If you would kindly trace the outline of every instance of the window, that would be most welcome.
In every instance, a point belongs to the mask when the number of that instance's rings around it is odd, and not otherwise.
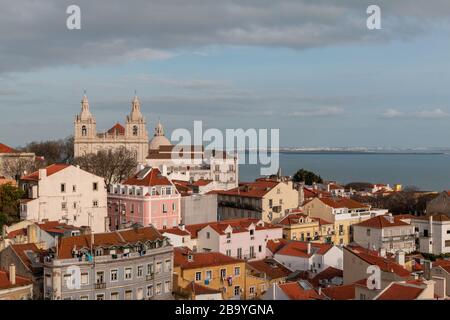
[[[229,232],[226,233],[226,238],[229,239],[231,238],[231,233]]]
[[[138,135],[138,127],[137,126],[133,126],[133,135],[136,136]]]
[[[117,292],[112,292],[110,298],[112,300],[119,300],[119,293]]]
[[[86,273],[81,273],[81,285],[88,285],[89,283],[89,273],[85,272]]]
[[[101,284],[105,283],[104,276],[104,271],[98,271],[96,274],[96,282],[97,284]]]
[[[160,295],[162,292],[162,283],[157,283],[156,288],[156,295]]]
[[[240,274],[240,267],[235,267],[234,270],[234,274],[235,276],[239,276]]]
[[[131,290],[126,290],[125,293],[125,300],[132,300],[133,291]]]
[[[206,238],[209,239],[210,239],[210,232],[206,232]]]
[[[269,208],[272,208],[273,206],[273,199],[269,199]]]
[[[166,261],[165,259],[164,267],[164,271],[166,272],[170,272],[171,266],[171,261],[172,260],[168,259]]]
[[[99,183],[95,182],[93,184],[93,191],[98,191],[98,184]]]
[[[255,294],[255,287],[253,286],[252,285],[249,289],[249,293],[253,295]]]
[[[133,214],[134,212],[134,204],[131,204],[131,206],[130,213]]]
[[[220,271],[220,275],[221,279],[225,279],[226,277],[226,269],[221,269]]]
[[[255,257],[254,246],[250,246],[249,250],[250,252],[250,258],[254,258]]]
[[[229,256],[231,256],[231,249],[227,249],[226,251],[226,255]]]
[[[118,279],[118,270],[116,269],[114,269],[110,271],[110,281],[113,282],[117,281]]]
[[[98,205],[98,200],[94,200],[93,202],[93,206],[94,208],[98,208],[99,204]]]
[[[240,294],[240,286],[235,286],[234,289],[234,294],[235,296],[239,296]]]
[[[237,251],[237,257],[238,259],[242,259],[242,248],[238,248]]]
[[[67,208],[67,202],[62,202],[61,204],[61,208],[62,210],[66,210]]]
[[[73,185],[72,187],[72,191],[75,192],[76,192],[76,185]]]
[[[157,274],[162,272],[162,262],[157,262],[156,265],[156,272]]]
[[[172,190],[171,187],[166,187],[166,195],[171,195],[172,191],[171,193]]]
[[[87,130],[86,126],[82,126],[82,136],[87,136]]]
[[[197,281],[201,281],[202,277],[202,276],[201,272],[196,272],[195,275],[195,280]]]
[[[137,277],[142,277],[143,275],[143,266],[138,266],[137,269]]]
[[[61,193],[65,193],[66,191],[66,185],[67,184],[63,183],[60,185]]]
[[[172,211],[175,212],[176,212],[176,203],[174,203],[176,202],[172,203]]]
[[[258,253],[259,251],[261,254],[262,250],[262,245],[259,245],[258,249]]]
[[[166,293],[170,293],[171,289],[170,286],[171,288],[170,283],[170,281],[166,281],[164,284],[164,292]]]
[[[206,271],[205,280],[211,280],[212,278],[212,271],[210,270],[208,270]]]
[[[370,236],[370,231],[372,230],[368,229],[366,231],[366,235],[369,236]]]
[[[163,213],[167,213],[167,204],[165,203],[163,203],[162,207]]]
[[[151,195],[154,196],[156,195],[156,189],[157,188],[153,187],[151,189]]]
[[[151,264],[147,264],[147,275],[151,275],[154,271],[153,268],[153,263],[149,263]]]
[[[250,236],[253,236],[254,234],[254,229],[251,229],[250,232]]]
[[[105,300],[105,295],[103,294],[97,294],[96,296],[96,300]]]
[[[136,299],[138,300],[142,300],[144,299],[143,292],[143,288],[138,288],[136,294]]]
[[[129,280],[132,279],[132,268],[125,268],[124,278],[125,280]]]
[[[80,300],[89,300],[89,296],[80,296]]]
[[[77,207],[77,203],[75,202],[73,202],[73,209],[76,209]]]
[[[361,293],[360,296],[360,300],[366,300],[366,295]]]
[[[153,296],[153,285],[149,285],[148,287],[147,285],[147,297],[149,298]]]

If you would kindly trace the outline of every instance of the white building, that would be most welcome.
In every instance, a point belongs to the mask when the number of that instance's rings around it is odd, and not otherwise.
[[[450,218],[448,215],[440,213],[434,213],[426,216],[418,217],[411,219],[411,224],[414,226],[419,238],[419,246],[418,250],[423,253],[428,253],[437,255],[441,254],[450,253]]]
[[[20,183],[20,187],[26,191],[27,198],[21,200],[20,209],[20,218],[37,222],[50,221],[59,221],[79,227],[84,226],[90,227],[93,232],[103,232],[107,231],[108,222],[107,215],[107,194],[103,178],[92,174],[72,165],[60,164],[55,164],[21,178]]]
[[[309,271],[313,274],[317,274],[330,267],[342,270],[343,268],[343,254],[342,249],[331,244],[324,244],[296,241],[289,241],[278,246],[276,252],[273,252],[273,258],[292,271]]]
[[[262,220],[246,218],[243,219],[228,220],[217,222],[182,226],[170,229],[162,230],[163,235],[169,238],[174,247],[184,246],[198,252],[217,252],[240,259],[264,259],[267,255],[266,249],[267,241],[282,238],[282,228],[265,224]]]
[[[377,216],[353,225],[353,240],[362,247],[371,249],[377,251],[383,249],[393,254],[400,250],[409,253],[415,251],[415,233],[414,226],[390,214],[389,215]]]

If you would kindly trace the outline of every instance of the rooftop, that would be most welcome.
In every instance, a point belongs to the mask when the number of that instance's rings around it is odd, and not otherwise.
[[[180,248],[174,248],[174,265],[183,269],[194,269],[232,264],[243,263],[244,261],[239,259],[228,256],[218,252],[195,252],[185,247]]]
[[[53,175],[54,174],[71,166],[72,165],[66,164],[53,164],[43,169],[46,170],[46,175],[49,176]],[[39,171],[36,171],[28,175],[21,177],[21,181],[22,180],[39,181]]]
[[[399,218],[395,216],[389,215],[384,215],[380,216],[376,216],[369,219],[361,222],[355,225],[356,226],[379,229],[391,227],[400,227],[405,226],[410,227],[411,225],[403,221]]]

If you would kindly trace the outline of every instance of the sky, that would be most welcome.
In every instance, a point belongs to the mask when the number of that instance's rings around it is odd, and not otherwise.
[[[317,147],[450,147],[450,2],[446,0],[371,0],[227,0],[215,1],[193,0],[133,0],[125,2],[118,0],[39,0],[0,1],[0,142],[15,147],[37,140],[63,138],[73,134],[73,119],[80,110],[80,102],[85,89],[99,130],[107,130],[118,121],[123,123],[131,107],[131,101],[136,90],[150,133],[160,118],[169,137],[172,130],[179,128],[192,129],[194,120],[202,120],[204,128],[232,129],[275,128],[280,130],[280,146]],[[381,9],[381,30],[369,30],[366,25],[367,6],[376,3]],[[67,6],[77,4],[81,10],[81,30],[67,30]]]

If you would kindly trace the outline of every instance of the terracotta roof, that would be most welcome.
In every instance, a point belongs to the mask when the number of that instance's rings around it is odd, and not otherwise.
[[[345,247],[344,250],[347,250],[367,263],[371,265],[377,265],[382,271],[387,272],[391,272],[403,278],[407,278],[410,277],[410,272],[403,267],[397,263],[391,260],[374,254],[369,252],[369,250],[361,250],[358,248]]]
[[[120,123],[116,123],[114,126],[107,131],[108,134],[125,135],[125,129]]]
[[[228,190],[215,191],[215,193],[222,195],[231,195],[236,196],[256,198],[260,198],[264,197],[267,193],[277,186],[280,182],[268,179],[259,179],[254,182],[250,182],[240,183],[239,187]]]
[[[407,226],[411,227],[411,224],[409,224],[403,221],[397,217],[395,216],[384,215],[382,216],[376,216],[369,219],[361,222],[357,224],[354,225],[363,227],[380,229],[385,228],[392,227],[396,227]]]
[[[41,223],[37,223],[40,229],[45,231],[49,233],[55,233],[62,234],[67,231],[78,230],[81,228],[70,225],[56,221],[46,221],[48,222]]]
[[[313,278],[309,281],[315,286],[319,286],[320,280],[327,280],[331,281],[334,278],[338,277],[343,278],[343,271],[339,269],[333,267],[329,267],[319,273]]]
[[[320,197],[331,197],[331,193],[329,192],[317,189],[313,189],[305,187],[303,187],[304,195],[305,199],[315,198]]]
[[[361,203],[352,199],[340,197],[337,197],[333,198],[320,198],[320,200],[328,206],[329,206],[333,208],[347,208],[352,209],[365,208],[369,208],[369,206]]]
[[[338,286],[323,288],[322,291],[323,294],[328,297],[332,300],[353,300],[355,297],[355,286],[354,284],[350,284],[348,285]]]
[[[341,189],[346,189],[342,186],[337,184],[329,184],[330,189],[334,190]]]
[[[243,263],[244,261],[239,259],[228,256],[218,252],[194,252],[187,248],[184,247],[180,248],[174,248],[174,265],[182,268],[183,269],[193,269],[225,265]],[[193,256],[192,257],[192,261],[187,260],[189,255]],[[240,270],[243,272],[245,270]]]
[[[284,278],[291,274],[291,271],[275,260],[270,258],[265,258],[267,259],[246,262],[250,268],[255,270],[258,272],[264,273],[270,280]]]
[[[26,236],[27,234],[27,228],[22,228],[24,229],[18,229],[7,233],[7,234],[6,238],[11,239],[12,239],[18,236]]]
[[[175,228],[165,229],[161,229],[158,231],[162,234],[167,233],[176,235],[181,236],[189,236],[190,234],[190,232],[185,229],[184,230],[179,227],[173,227]]]
[[[430,216],[432,216],[433,220],[433,221],[437,221],[441,222],[450,221],[450,217],[448,215],[441,213],[432,213],[425,216],[415,217],[414,218],[414,219],[419,220],[429,220]]]
[[[30,270],[32,269],[32,262],[27,254],[27,253],[31,252],[39,256],[44,252],[37,248],[37,247],[34,243],[31,243],[27,244],[10,244],[11,248],[16,254],[25,266]]]
[[[274,254],[276,253],[288,243],[288,240],[282,239],[279,239],[275,240],[268,240],[266,244],[266,248],[271,252]]]
[[[222,291],[205,286],[199,284],[194,281],[193,280],[189,286],[190,291],[194,293],[194,295],[196,295],[213,294],[222,293]]]
[[[53,164],[45,168],[46,172],[47,172],[47,176],[50,176],[54,174],[71,166],[72,165],[66,164]],[[38,181],[39,179],[39,171],[36,171],[28,175],[21,177],[21,180],[25,180]]]
[[[328,221],[321,218],[317,218],[315,217],[311,219],[318,221],[320,226],[325,225],[334,225],[334,223]]]
[[[0,153],[17,153],[18,151],[4,144],[0,143]]]
[[[333,246],[332,244],[311,243],[311,253],[307,253],[308,242],[294,241],[289,241],[288,243],[277,251],[276,254],[292,256],[299,257],[306,257],[306,258],[310,257],[314,254],[318,254],[322,255],[329,251]]]
[[[380,296],[378,296],[376,300],[415,300],[425,289],[425,287],[421,287],[400,283],[393,283],[389,286],[388,286]]]
[[[12,285],[9,278],[9,272],[0,270],[0,290],[8,289],[16,287],[26,286],[32,284],[32,283],[31,279],[24,277],[20,276],[16,274],[16,281],[15,285]]]
[[[278,224],[285,225],[290,225],[302,223],[305,223],[305,219],[306,219],[309,217],[305,214],[295,213],[291,213],[281,219],[278,223]],[[300,222],[300,219],[303,219],[302,222]]]
[[[306,289],[308,290],[303,289],[301,285],[297,282],[287,282],[289,283],[280,284],[279,287],[291,300],[313,300],[324,299],[313,289]]]
[[[134,177],[129,178],[123,182],[124,185],[143,186],[152,186],[167,185],[171,185],[171,183],[167,177],[163,176],[158,168],[145,168],[139,172],[133,176]],[[144,170],[151,170],[142,178],[141,179],[140,174],[142,174]]]
[[[105,247],[118,246],[140,242],[162,240],[165,238],[152,226],[147,226],[149,227],[127,229],[106,233],[98,233],[94,234],[93,248],[100,247]],[[78,250],[83,248],[90,249],[91,245],[91,234],[85,235],[75,236],[62,238],[59,243],[58,250],[58,259],[68,259],[72,258],[72,251],[74,248]]]
[[[433,267],[435,267],[439,266],[443,269],[449,273],[450,273],[450,260],[439,259],[433,262]]]

